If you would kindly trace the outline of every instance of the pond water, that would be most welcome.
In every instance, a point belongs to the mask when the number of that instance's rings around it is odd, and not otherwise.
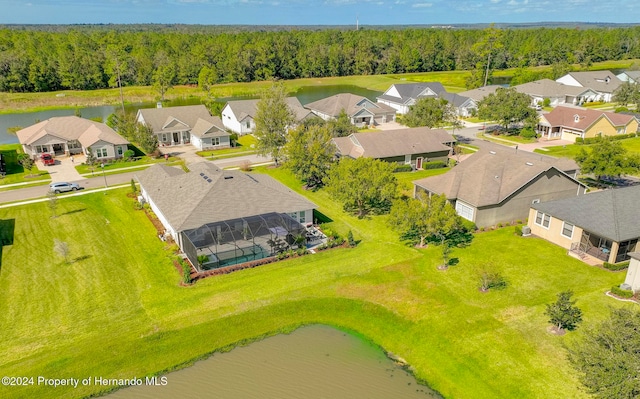
[[[167,374],[165,386],[139,386],[123,389],[108,395],[107,399],[155,399],[196,398],[241,399],[249,398],[274,399],[368,398],[372,399],[405,398],[442,398],[426,387],[417,383],[415,378],[386,357],[380,349],[352,335],[327,326],[316,326],[302,327],[290,334],[271,337],[244,347],[238,347],[227,353],[216,354],[206,360],[200,361],[188,368]]]
[[[0,115],[0,144],[18,143],[17,135],[9,133],[7,129],[18,126],[26,127],[43,120],[58,116],[68,116],[76,114],[74,109],[59,109],[27,113],[5,114]],[[303,105],[327,97],[340,93],[348,92],[366,97],[374,101],[382,92],[374,91],[351,85],[332,85],[328,86],[304,86],[294,94]],[[103,106],[80,108],[79,110],[83,118],[101,118],[105,122],[107,117],[114,112],[117,106]],[[202,104],[201,99],[196,97],[174,99],[165,103],[165,107]],[[152,108],[156,106],[155,101],[142,103],[130,104],[126,106],[127,111],[134,112],[142,108]],[[219,103],[224,104],[228,101],[255,98],[257,97],[229,97],[215,99]]]

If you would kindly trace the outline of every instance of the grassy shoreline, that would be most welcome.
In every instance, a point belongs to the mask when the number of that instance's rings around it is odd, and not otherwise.
[[[566,255],[566,251],[540,239],[516,237],[511,227],[478,234],[470,247],[452,251],[461,263],[443,273],[435,267],[441,262],[439,247],[417,249],[400,244],[397,234],[388,229],[385,215],[361,219],[343,212],[324,190],[309,192],[286,169],[257,168],[258,172],[267,173],[319,205],[319,210],[333,219],[329,228],[344,234],[350,229],[361,243],[355,248],[341,248],[206,279],[190,287],[181,287],[169,253],[142,211],[134,211],[128,188],[83,196],[59,198],[57,218],[49,218],[48,204],[40,203],[0,210],[0,219],[15,219],[15,244],[3,248],[0,276],[0,318],[0,370],[23,376],[131,378],[147,376],[189,365],[192,360],[305,324],[325,324],[355,332],[384,350],[402,357],[415,371],[416,377],[447,398],[506,397],[532,398],[549,397],[588,398],[566,360],[564,345],[580,338],[585,328],[560,337],[547,334],[544,307],[560,290],[573,289],[587,325],[604,319],[610,306],[626,306],[601,294],[625,275],[592,268]],[[108,391],[110,387],[25,387],[2,387],[12,397],[84,397]],[[510,283],[506,291],[482,293],[477,289],[476,273],[485,267],[500,271]],[[75,262],[66,265],[52,250],[53,238],[69,242]],[[407,172],[400,177],[404,182],[421,176]]]
[[[35,93],[0,93],[0,114],[33,112],[54,109],[73,109],[82,107],[120,104],[120,94],[118,88],[87,91],[66,91]],[[373,90],[384,91],[392,84],[397,83],[432,81],[439,81],[451,92],[465,91],[465,81],[472,71],[438,71],[433,72],[381,75],[351,76],[316,78],[306,78],[284,81],[285,86],[292,96],[300,88],[306,86],[339,85],[353,85]],[[218,98],[249,96],[256,96],[271,84],[270,80],[245,83],[229,83],[214,85],[211,90],[211,97]],[[150,87],[123,87],[125,104],[157,101],[159,95]],[[207,98],[207,93],[195,86],[175,86],[166,93],[166,99],[191,98]],[[635,62],[640,62],[640,60],[622,60],[593,63],[588,70],[618,69],[629,68]],[[494,77],[512,77],[518,70],[512,69],[493,71]],[[529,67],[528,71],[541,72],[551,70],[550,66]],[[574,65],[574,70],[580,70],[580,65]]]

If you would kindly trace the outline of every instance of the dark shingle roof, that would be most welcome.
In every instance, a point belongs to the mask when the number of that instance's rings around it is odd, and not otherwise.
[[[145,124],[150,125],[154,132],[166,132],[188,130],[194,127],[199,119],[209,120],[212,118],[207,108],[203,105],[193,105],[191,106],[184,106],[161,108],[140,109],[138,112],[143,117]]]
[[[350,116],[352,116],[360,111],[365,109],[374,115],[395,114],[396,110],[382,103],[375,103],[363,97],[349,93],[341,93],[307,104],[305,107],[311,110],[325,114],[337,118],[343,109]]]
[[[258,174],[248,174],[238,171],[223,170],[208,161],[189,165],[190,172],[186,173],[180,169],[164,165],[155,165],[136,175],[141,185],[175,230],[180,231],[199,227],[204,224],[275,212],[280,213],[290,213],[316,208],[316,205],[286,187],[269,176]]]
[[[338,152],[344,156],[349,156],[353,158],[365,157],[376,158],[385,158],[410,154],[417,154],[448,151],[452,149],[443,143],[451,143],[457,140],[443,129],[431,129],[424,127],[417,127],[419,128],[391,130],[378,132],[362,133],[356,133],[346,137],[334,138],[333,141],[337,148]]]
[[[394,84],[393,86],[400,96],[400,98],[385,94],[383,94],[377,98],[403,104],[412,99],[418,99],[422,92],[428,89],[432,92],[434,97],[439,95],[439,93],[446,92],[443,85],[439,82],[424,82],[422,83],[414,83]]]
[[[488,150],[482,149],[444,174],[421,179],[412,183],[431,192],[445,194],[449,200],[459,199],[474,206],[479,207],[499,204],[526,184],[550,169],[555,169],[561,172],[571,172],[578,168],[574,161],[553,158],[521,151],[516,153],[513,149],[504,149]],[[565,175],[569,179],[573,179],[569,176]]]
[[[640,185],[630,187],[605,190],[571,198],[541,203],[532,205],[533,208],[557,218],[571,223],[585,230],[611,240],[619,242],[640,237]]]

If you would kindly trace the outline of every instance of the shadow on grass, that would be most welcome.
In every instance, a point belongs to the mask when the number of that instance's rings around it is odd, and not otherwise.
[[[59,216],[62,216],[72,214],[78,213],[86,210],[86,208],[82,208],[80,209],[72,210],[64,213]]]
[[[86,260],[92,257],[92,255],[83,255],[78,257],[77,257],[72,260],[72,263],[80,262],[81,261]]]
[[[15,224],[15,219],[7,219],[5,220],[0,220],[0,272],[2,267],[2,251],[3,247],[9,245],[13,245],[14,240]]]
[[[331,218],[319,211],[314,209],[313,212],[313,217],[316,224],[320,224],[334,222]]]

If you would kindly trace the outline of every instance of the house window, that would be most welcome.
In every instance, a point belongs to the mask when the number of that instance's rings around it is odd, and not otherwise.
[[[456,205],[455,208],[457,213],[462,217],[468,220],[473,221],[473,212],[474,212],[472,207],[462,203],[460,201],[456,201]]]
[[[549,228],[550,220],[550,215],[537,211],[536,216],[535,224],[539,225],[545,228]]]
[[[77,149],[81,148],[81,144],[76,140],[72,140],[67,143],[67,147],[70,149]]]
[[[38,145],[37,147],[36,145],[36,152],[39,153],[45,153],[49,152],[48,146],[42,146]]]
[[[96,149],[96,157],[98,158],[102,158],[107,157],[107,149],[105,148],[100,148]]]
[[[574,227],[574,225],[565,221],[564,223],[563,221],[563,225],[561,234],[566,237],[568,238],[572,238],[573,231]]]
[[[219,146],[220,144],[220,139],[219,137],[215,137],[211,139],[213,147],[214,146]]]
[[[246,124],[246,128],[249,129],[250,127],[250,121],[247,121]]]
[[[302,224],[306,222],[306,211],[300,211],[298,221]]]
[[[118,146],[116,147],[117,149],[117,155],[122,156],[123,154],[123,150],[122,146]]]

